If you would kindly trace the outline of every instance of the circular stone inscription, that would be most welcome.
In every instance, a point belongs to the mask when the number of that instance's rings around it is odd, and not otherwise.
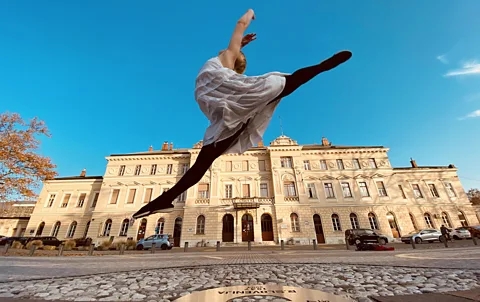
[[[340,296],[315,290],[304,288],[286,286],[266,285],[257,285],[253,286],[239,286],[225,287],[196,292],[173,301],[180,302],[201,302],[205,301],[212,302],[228,302],[234,299],[241,299],[245,297],[262,296],[282,298],[286,301],[304,302],[311,301],[334,302],[353,302],[354,300]]]

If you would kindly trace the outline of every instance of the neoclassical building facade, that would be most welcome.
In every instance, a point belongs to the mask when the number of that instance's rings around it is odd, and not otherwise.
[[[51,235],[61,239],[91,237],[97,243],[107,240],[139,239],[157,233],[171,234],[176,246],[214,245],[218,240],[224,245],[245,243],[250,241],[254,244],[278,244],[282,239],[288,244],[310,244],[314,238],[319,243],[344,243],[344,230],[354,228],[368,228],[377,230],[393,240],[416,229],[431,228],[439,229],[442,224],[452,227],[480,224],[459,180],[455,166],[418,166],[412,159],[410,167],[392,167],[387,154],[390,149],[379,146],[334,146],[325,137],[319,145],[300,145],[290,138],[282,135],[266,146],[260,144],[244,153],[224,155],[216,160],[201,181],[176,199],[174,212],[166,214],[156,214],[136,221],[130,228],[128,218],[143,205],[174,185],[197,159],[201,146],[201,141],[189,149],[174,149],[172,144],[164,143],[161,150],[127,154],[114,154],[106,157],[107,163],[104,176],[87,176],[84,169],[80,176],[56,178],[45,182],[27,228],[27,235]]]

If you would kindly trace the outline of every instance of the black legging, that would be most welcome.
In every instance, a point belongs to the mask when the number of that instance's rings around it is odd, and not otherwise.
[[[173,207],[172,202],[181,194],[197,183],[203,176],[209,168],[215,159],[222,155],[225,151],[235,143],[248,124],[248,120],[240,130],[230,137],[216,143],[203,146],[195,163],[173,187],[143,207],[136,213],[132,216],[135,218],[146,216],[157,210],[161,210]],[[343,63],[351,57],[351,52],[345,51],[336,54],[330,58],[316,65],[300,69],[290,75],[286,76],[286,80],[285,87],[277,98],[269,103],[269,104],[289,95],[297,89],[320,73],[330,70]]]

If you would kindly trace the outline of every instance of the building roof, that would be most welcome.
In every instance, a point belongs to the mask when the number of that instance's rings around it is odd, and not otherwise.
[[[409,167],[394,167],[393,170],[410,170],[435,169],[456,169],[456,167],[449,165],[451,166],[427,166]]]
[[[72,176],[68,177],[57,177],[52,180],[75,180],[92,179],[103,179],[103,176]]]
[[[8,219],[29,218],[31,215],[35,207],[35,202],[29,202],[23,201],[25,202],[8,202],[2,203],[0,210],[0,219]]]

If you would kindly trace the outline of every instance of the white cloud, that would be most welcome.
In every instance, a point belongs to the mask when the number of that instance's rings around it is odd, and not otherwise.
[[[455,70],[450,71],[446,74],[443,76],[448,77],[454,76],[471,75],[480,74],[480,64],[476,60],[472,60],[463,64],[463,68]]]
[[[480,110],[476,110],[472,112],[461,118],[458,119],[463,120],[465,120],[466,119],[480,117]]]
[[[440,55],[435,58],[437,59],[444,64],[448,64],[450,62],[447,59],[446,55]]]

